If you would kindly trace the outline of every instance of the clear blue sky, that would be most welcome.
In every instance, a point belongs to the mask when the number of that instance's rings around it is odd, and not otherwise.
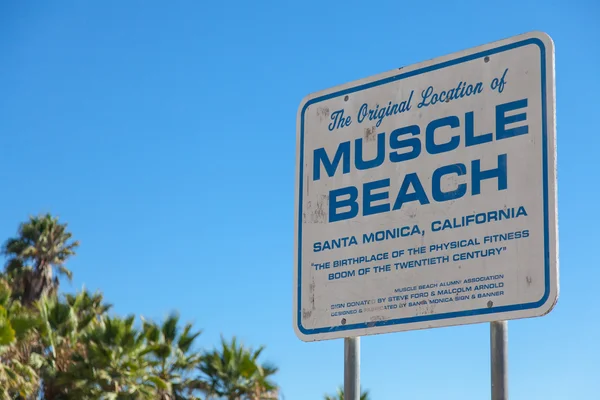
[[[427,2],[303,1],[162,2],[158,1],[2,2],[0,9],[0,238],[8,238],[28,215],[48,211],[60,216],[82,242],[79,254],[70,264],[76,279],[64,289],[101,289],[118,312],[161,318],[174,308],[203,329],[202,346],[214,346],[221,335],[237,335],[249,345],[267,344],[266,358],[280,366],[279,378],[286,400],[320,399],[343,381],[343,341],[302,343],[292,330],[292,295],[295,147],[296,112],[301,99],[310,92],[532,30],[547,31],[555,40],[556,60],[561,297],[555,310],[544,318],[510,322],[510,388],[512,400],[588,399],[597,397],[600,351],[597,300],[600,275],[594,249],[598,247],[597,168],[600,139],[596,122],[599,111],[600,5],[595,0],[549,1],[431,1]],[[489,399],[489,341],[487,324],[362,338],[362,380],[375,400],[422,399]]]

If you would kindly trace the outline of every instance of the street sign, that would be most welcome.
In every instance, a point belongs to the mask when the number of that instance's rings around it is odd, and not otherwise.
[[[306,97],[298,108],[297,125],[294,300],[294,329],[301,340],[309,341],[540,316],[550,312],[558,298],[558,269],[555,152],[554,48],[551,38],[536,31],[335,87]]]

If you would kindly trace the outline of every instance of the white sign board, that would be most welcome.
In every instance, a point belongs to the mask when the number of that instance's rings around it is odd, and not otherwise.
[[[297,120],[297,163],[295,220],[294,325],[297,334],[303,341],[309,341],[539,316],[550,312],[558,298],[558,271],[555,148],[554,54],[553,41],[544,33],[530,33],[364,79],[310,95],[300,105]]]

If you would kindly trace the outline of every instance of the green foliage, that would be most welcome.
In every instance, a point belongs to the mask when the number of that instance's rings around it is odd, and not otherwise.
[[[7,256],[6,271],[15,292],[22,302],[29,305],[40,299],[47,294],[55,293],[58,288],[59,279],[53,277],[54,268],[62,276],[66,276],[70,281],[73,272],[66,268],[65,263],[68,258],[75,254],[75,250],[79,245],[79,241],[72,241],[72,235],[67,229],[67,224],[60,224],[58,219],[48,214],[43,216],[30,217],[29,221],[20,225],[17,237],[11,238],[6,241],[3,248],[3,254]]]
[[[72,363],[75,355],[86,350],[84,346],[84,337],[94,328],[100,324],[101,314],[97,314],[97,307],[101,310],[107,308],[90,300],[101,301],[102,297],[98,295],[90,295],[87,291],[83,291],[74,296],[69,295],[63,300],[55,297],[49,298],[44,297],[37,304],[40,322],[39,327],[41,351],[40,370],[45,398],[49,399],[60,398],[70,391],[72,385],[58,385],[58,377],[67,370]]]
[[[143,326],[145,336],[149,346],[149,352],[150,368],[153,374],[152,381],[154,383],[158,398],[162,400],[179,399],[194,399],[193,394],[202,384],[191,375],[202,357],[192,349],[194,342],[201,332],[194,332],[192,324],[187,324],[181,329],[178,315],[173,313],[160,325],[153,322],[144,321]]]
[[[138,325],[134,316],[123,318],[107,314],[112,306],[105,302],[102,295],[84,290],[71,294],[57,295],[59,281],[55,274],[71,279],[72,273],[66,266],[67,260],[74,255],[79,242],[73,240],[67,226],[50,215],[31,218],[19,226],[17,236],[6,241],[2,249],[6,259],[5,271],[0,276],[0,400],[198,400],[222,396],[229,400],[256,400],[273,399],[278,386],[272,380],[277,371],[275,366],[258,361],[265,347],[254,349],[241,345],[235,337],[229,342],[222,338],[220,347],[210,351],[201,351],[196,348],[196,340],[202,334],[189,323],[182,324],[177,313],[170,314],[162,323],[144,320]]]
[[[6,280],[0,278],[0,400],[23,398],[33,395],[36,391],[39,383],[38,376],[34,368],[30,365],[27,351],[29,339],[36,326],[36,320],[27,310],[22,308],[18,302],[11,301],[12,293]]]
[[[57,373],[57,383],[60,388],[69,388],[68,399],[107,399],[111,398],[152,399],[156,398],[153,384],[157,381],[149,375],[149,361],[145,356],[148,350],[143,333],[134,327],[135,318],[131,316],[124,318],[104,316],[102,323],[93,328],[90,332],[83,336],[82,341],[85,351],[74,353],[67,371]]]
[[[16,333],[12,326],[11,322],[8,317],[7,311],[4,307],[0,306],[0,346],[7,346],[13,343],[16,338]]]
[[[205,353],[198,367],[206,386],[207,395],[224,397],[229,400],[246,399],[261,399],[261,396],[277,389],[276,384],[270,379],[278,370],[275,366],[268,364],[261,364],[258,359],[265,347],[260,347],[256,350],[244,347],[235,337],[228,342],[222,337],[221,342],[221,347]]]

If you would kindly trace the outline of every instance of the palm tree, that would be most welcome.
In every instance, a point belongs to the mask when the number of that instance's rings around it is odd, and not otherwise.
[[[92,295],[84,290],[74,295],[66,295],[64,300],[53,297],[44,297],[37,302],[40,324],[39,328],[41,345],[38,351],[41,357],[40,371],[42,376],[44,396],[44,400],[54,400],[65,396],[71,385],[57,383],[58,376],[67,372],[72,363],[72,359],[77,355],[85,352],[84,336],[102,324],[101,316],[111,308],[104,303],[102,295],[97,293]]]
[[[228,400],[259,400],[270,398],[272,392],[277,389],[277,385],[270,379],[279,369],[268,363],[260,364],[258,360],[265,347],[260,347],[256,350],[239,345],[235,337],[229,343],[221,337],[221,348],[205,353],[198,367],[201,373],[201,379],[204,383],[204,389],[207,396],[224,397]]]
[[[5,308],[0,305],[0,400],[10,400],[20,398],[19,396],[31,396],[36,393],[38,386],[39,378],[35,370],[28,363],[22,362],[19,352],[19,341],[17,340],[16,325]]]
[[[334,396],[329,395],[325,395],[324,400],[344,400],[344,390],[342,387],[338,387],[337,392]],[[369,392],[364,390],[362,392],[361,390],[360,400],[370,400]]]
[[[72,308],[73,312],[77,315],[78,323],[78,331],[82,332],[88,330],[101,324],[103,318],[112,307],[112,305],[105,302],[102,294],[98,292],[92,294],[84,289],[76,294],[65,294],[65,302]]]
[[[8,282],[0,278],[0,400],[11,400],[36,395],[39,385],[39,376],[31,364],[31,352],[32,344],[35,340],[35,335],[36,320],[29,310],[22,308],[18,302],[11,301],[12,294]]]
[[[186,324],[181,331],[179,324],[179,316],[173,312],[161,325],[151,322],[144,321],[143,327],[150,350],[149,356],[152,374],[163,389],[157,386],[158,400],[189,400],[196,399],[194,394],[201,384],[196,380],[191,378],[191,374],[200,360],[200,354],[192,350],[195,340],[202,332],[192,332],[192,324]]]
[[[45,216],[35,217],[30,217],[29,221],[20,225],[17,237],[8,239],[4,245],[3,252],[7,257],[6,271],[12,282],[17,295],[21,296],[24,304],[31,305],[45,294],[57,292],[59,282],[57,278],[52,275],[55,268],[59,274],[71,279],[73,273],[65,267],[65,263],[68,258],[75,254],[75,250],[79,245],[79,241],[71,241],[72,235],[67,229],[67,224],[61,224],[58,220],[47,213]]]
[[[146,346],[144,334],[134,327],[134,316],[123,318],[105,316],[101,323],[83,337],[84,351],[73,353],[67,372],[57,374],[57,381],[59,385],[72,385],[65,399],[91,399],[106,400],[111,399],[146,400],[153,400],[157,399],[155,388],[164,389],[161,381],[148,373],[148,363],[145,357],[151,350]]]

